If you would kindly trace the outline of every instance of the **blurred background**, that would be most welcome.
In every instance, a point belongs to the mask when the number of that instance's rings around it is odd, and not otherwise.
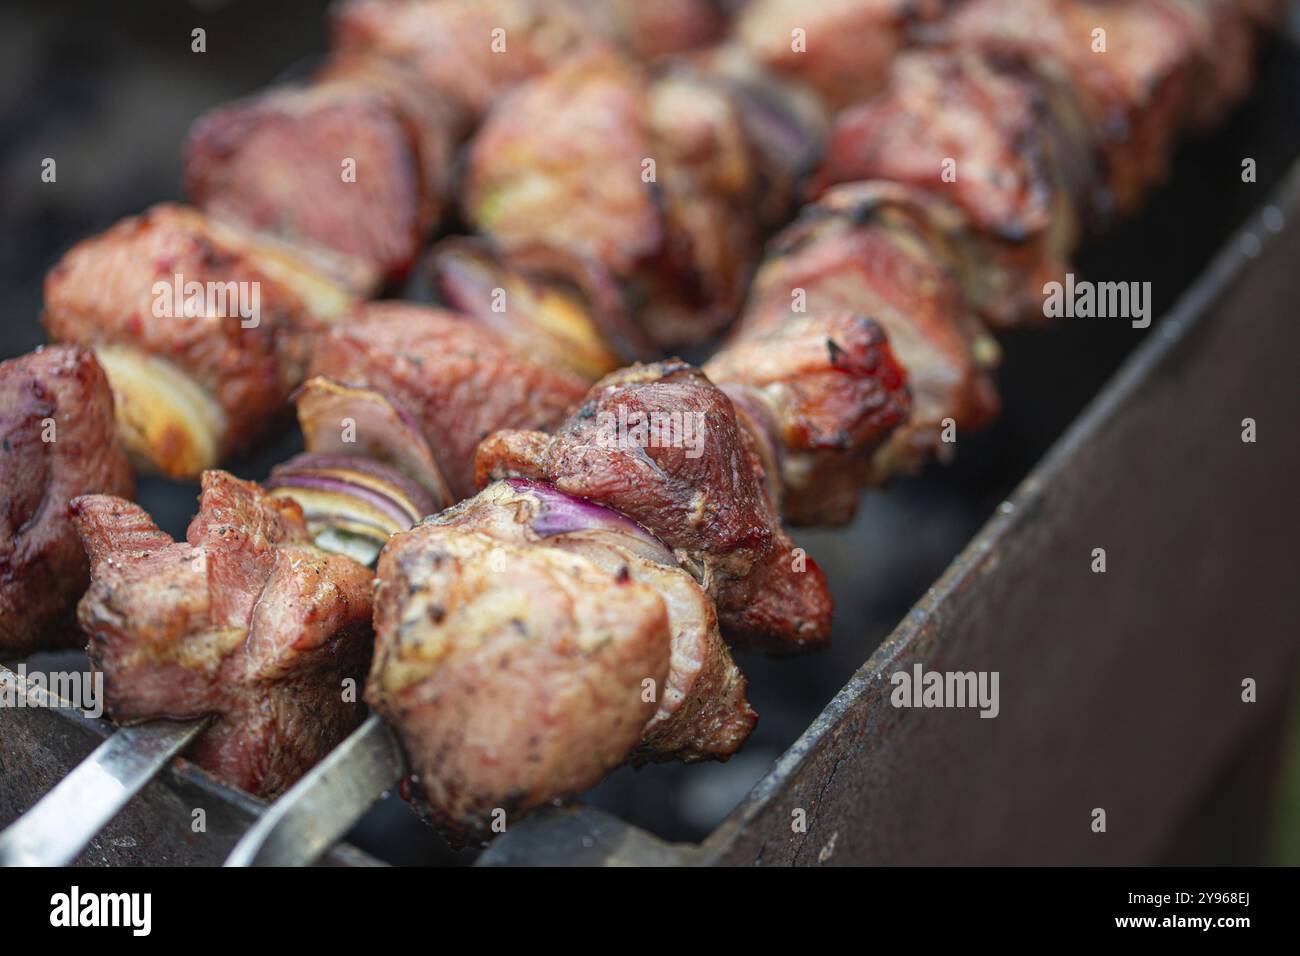
[[[0,357],[14,356],[40,344],[41,283],[44,273],[72,243],[158,201],[180,198],[180,148],[191,120],[209,107],[306,72],[327,41],[320,0],[132,0],[130,4],[55,0],[6,0],[0,11]],[[668,840],[698,840],[711,831],[823,708],[1097,391],[1142,336],[1122,323],[1080,325],[1008,339],[1000,380],[1006,412],[993,429],[963,442],[955,467],[937,468],[869,497],[854,526],[844,531],[800,534],[797,540],[828,570],[839,609],[834,646],[830,653],[788,662],[741,657],[761,723],[742,753],[727,764],[618,771],[586,799]],[[1258,94],[1227,128],[1182,150],[1171,184],[1153,197],[1141,218],[1121,226],[1081,258],[1080,271],[1118,280],[1152,279],[1158,313],[1172,302],[1300,152],[1300,58],[1280,44],[1266,55]],[[466,862],[473,853],[450,854],[394,799],[372,813],[354,835],[355,842],[397,863]],[[1240,846],[1237,860],[1300,864],[1300,714],[1298,710],[1263,846]],[[152,478],[141,483],[140,498],[167,531],[182,533],[192,511],[196,489]],[[1254,191],[1225,191],[1220,185],[1239,168],[1241,139],[1258,143],[1260,185]],[[296,450],[296,436],[286,435],[278,445],[230,468],[243,477],[258,479]],[[41,161],[50,156],[58,162],[57,183],[40,182]],[[207,53],[191,53],[191,29],[207,30]]]

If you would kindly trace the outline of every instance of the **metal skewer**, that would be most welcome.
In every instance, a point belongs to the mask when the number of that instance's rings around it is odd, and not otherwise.
[[[159,721],[118,730],[15,822],[0,834],[0,866],[64,866],[70,864],[78,854],[173,757],[180,753],[209,722],[210,717],[185,722]]]
[[[311,864],[339,840],[385,792],[394,786],[406,772],[402,750],[389,726],[374,714],[275,802],[237,844],[223,865],[231,867],[262,866],[302,866]]]

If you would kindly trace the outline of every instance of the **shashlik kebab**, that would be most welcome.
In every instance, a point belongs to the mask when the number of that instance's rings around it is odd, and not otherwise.
[[[330,744],[351,728],[344,720],[318,722],[309,741],[295,739],[302,685],[316,678],[334,703],[313,702],[323,712],[359,715],[360,708],[339,702],[340,670],[325,670],[319,657],[268,660],[253,651],[296,627],[318,636],[283,653],[329,647],[335,667],[355,667],[361,635],[338,635],[359,614],[360,592],[350,584],[361,565],[342,557],[314,566],[303,557],[310,542],[367,560],[356,539],[377,542],[474,491],[496,473],[532,476],[556,487],[549,500],[581,496],[593,505],[569,509],[576,515],[602,514],[613,531],[639,527],[654,544],[671,630],[659,629],[670,686],[690,717],[646,738],[645,754],[726,757],[745,735],[730,727],[716,747],[697,726],[711,713],[708,694],[744,691],[718,630],[740,645],[785,651],[815,647],[829,637],[830,597],[812,559],[797,560],[769,490],[781,475],[765,471],[756,448],[764,440],[770,457],[783,454],[778,430],[746,426],[722,390],[685,363],[664,363],[616,372],[587,391],[580,378],[533,363],[484,330],[439,310],[399,303],[374,303],[358,320],[321,337],[297,403],[309,453],[273,471],[269,494],[220,472],[206,472],[200,510],[184,544],[172,544],[137,507],[107,495],[75,500],[74,519],[92,557],[92,585],[79,610],[95,665],[106,673],[109,712],[120,721],[220,712],[222,720],[204,735],[222,741],[193,750],[197,762],[238,786],[267,795],[293,779],[287,771],[269,772],[257,742],[266,740],[301,756],[289,766],[302,771]],[[825,427],[874,447],[888,435],[907,409],[902,378],[878,332],[859,344],[845,338],[844,361],[827,376],[829,356],[791,363],[788,384],[810,402],[823,395],[822,420],[838,414],[841,425]],[[668,413],[701,415],[700,443],[639,452],[591,433],[595,422],[620,410],[655,422]],[[314,575],[311,592],[276,577],[280,564]],[[832,325],[808,333],[823,346]],[[727,697],[725,711],[753,716]],[[355,426],[354,442],[340,439],[347,422]],[[265,711],[247,710],[259,698],[268,701]],[[333,610],[343,593],[349,613]],[[223,503],[237,490],[237,506]]]
[[[186,163],[191,194],[207,211],[164,204],[74,248],[47,280],[45,325],[53,338],[95,347],[116,391],[125,440],[137,465],[191,479],[275,427],[290,391],[301,382],[302,357],[316,333],[348,316],[358,297],[377,285],[364,277],[406,270],[441,199],[451,153],[443,113],[469,113],[476,119],[498,95],[551,64],[590,57],[597,40],[650,59],[713,38],[717,19],[706,0],[682,0],[666,6],[501,0],[485,5],[452,0],[416,0],[400,3],[353,0],[336,10],[336,53],[316,83],[302,90],[278,90],[218,110],[196,125]],[[654,101],[682,120],[675,131],[670,114],[660,126],[666,171],[672,170],[672,221],[690,228],[664,227],[665,249],[727,249],[739,235],[752,254],[758,233],[743,204],[763,205],[769,218],[788,207],[794,178],[816,156],[813,111],[728,65],[703,76],[681,67],[654,85]],[[688,252],[667,254],[654,291],[658,312],[684,320],[674,280],[685,275],[710,298],[725,286],[728,303],[720,313],[692,292],[690,300],[714,318],[687,324],[698,330],[735,310],[737,284],[752,257],[706,256]],[[612,307],[593,338],[574,309],[575,334],[597,345],[591,378],[653,352],[644,330]],[[189,305],[186,288],[223,289],[228,300],[257,288],[265,321],[230,323],[234,300],[219,308]],[[602,285],[611,303],[627,298],[602,263],[563,268],[588,293]],[[366,175],[349,182],[333,161],[346,144]],[[198,314],[185,330],[157,320],[182,311],[181,299]],[[508,30],[506,53],[492,53],[485,36],[498,27]],[[537,250],[542,264],[564,260],[565,249]],[[178,286],[160,317],[157,288]],[[733,224],[732,236],[709,233],[708,221]]]
[[[529,464],[529,467],[533,467],[539,460],[543,460],[544,463],[546,459],[545,455],[541,458],[533,458],[525,457],[524,460],[528,460]],[[833,354],[833,350],[831,350],[832,365],[835,358],[835,354]],[[382,645],[383,637],[381,634],[380,639]],[[563,475],[562,475],[562,477],[568,477]]]
[[[422,798],[433,819],[454,831],[482,834],[493,808],[525,809],[577,791],[599,778],[593,766],[613,756],[589,744],[586,727],[571,725],[558,715],[585,712],[591,697],[565,712],[549,693],[521,694],[512,671],[492,679],[498,658],[553,661],[549,646],[536,647],[529,637],[581,634],[573,621],[532,614],[538,608],[573,607],[561,598],[576,585],[532,565],[557,559],[556,555],[508,551],[506,576],[492,574],[491,555],[499,553],[501,509],[514,510],[514,497],[534,487],[493,484],[472,501],[394,537],[381,554],[378,573],[377,656],[369,684],[372,706],[392,721],[407,747]],[[595,385],[574,417],[551,433],[506,432],[487,437],[476,454],[477,481],[525,478],[606,506],[638,522],[675,551],[678,563],[712,585],[721,621],[743,640],[759,634],[789,642],[805,626],[815,633],[815,577],[798,579],[757,556],[738,580],[727,577],[728,562],[747,552],[713,545],[733,541],[729,519],[742,516],[750,502],[766,497],[765,481],[756,482],[750,498],[716,479],[746,473],[726,456],[732,446],[715,432],[704,461],[692,463],[677,449],[666,451],[638,445],[613,447],[599,436],[601,415],[615,408],[688,410],[708,403],[709,380],[684,364],[670,362],[618,371]],[[870,183],[840,189],[795,228],[792,254],[807,254],[829,236],[831,250],[847,241],[894,252],[927,235],[936,223],[924,212],[934,197]],[[643,636],[624,619],[625,628],[609,638],[600,702],[609,723],[603,743],[634,746],[625,727],[636,726],[635,685],[620,665],[637,655]],[[842,267],[809,272],[837,296],[877,278],[874,294],[889,303],[888,284],[911,278],[927,286],[915,269],[862,270],[860,258],[841,259]],[[789,288],[775,279],[783,306],[764,313],[761,278],[756,317],[742,322],[738,340],[791,322]],[[931,438],[908,435],[892,454],[903,461],[924,453]],[[956,394],[990,412],[978,378],[967,375]],[[947,302],[974,314],[960,287],[950,285]],[[844,212],[844,220],[819,233],[815,225]],[[827,304],[818,296],[811,314],[824,317]],[[747,589],[758,574],[762,595]],[[764,523],[740,518],[740,528]],[[725,497],[714,497],[714,487],[728,488]],[[538,766],[556,768],[549,774],[535,772]],[[832,280],[848,275],[848,287]],[[590,762],[571,762],[578,753]]]
[[[651,4],[625,0],[344,0],[331,10],[332,54],[307,84],[276,89],[217,108],[196,121],[186,148],[186,193],[202,210],[305,247],[319,246],[338,254],[339,276],[357,294],[370,294],[404,275],[446,208],[455,148],[467,137],[488,107],[514,87],[597,41],[610,43],[639,58],[651,59],[714,40],[724,22],[710,0],[680,0]]]
[[[253,440],[272,422],[292,386],[303,377],[302,358],[320,332],[352,312],[355,270],[348,250],[323,250],[308,243],[291,246],[231,223],[228,217],[213,217],[182,207],[163,205],[75,248],[49,276],[45,322],[53,336],[92,344],[118,386],[123,433],[133,457],[175,475],[193,474]],[[385,103],[364,102],[370,118],[380,106],[413,114],[397,63],[342,56],[323,73],[320,95],[302,103],[301,127],[290,124],[289,140],[277,140],[282,149],[301,131],[312,132],[313,105],[337,106],[360,87],[346,84],[363,76],[366,94],[384,93]],[[250,326],[235,330],[230,311],[180,305],[182,290],[176,289],[175,315],[157,316],[157,288],[170,277],[181,276],[202,286],[248,283],[267,293],[266,324],[260,314]],[[425,156],[442,156],[436,118],[428,109],[413,128],[428,133]],[[247,116],[226,130],[241,143],[257,138]],[[146,321],[149,316],[193,319],[183,331]],[[337,134],[347,118],[327,110],[322,135]],[[547,424],[536,416],[510,422],[525,427]],[[527,387],[527,379],[516,379],[502,366],[503,380]],[[211,151],[198,150],[192,162],[212,160]],[[655,53],[654,46],[638,34],[642,52]],[[467,477],[454,475],[462,495],[467,493]],[[676,31],[684,44],[695,28]],[[433,499],[445,504],[451,491]],[[409,14],[426,5],[410,4]]]

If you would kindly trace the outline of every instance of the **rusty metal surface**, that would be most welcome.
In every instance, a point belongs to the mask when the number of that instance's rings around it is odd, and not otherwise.
[[[791,750],[704,845],[704,860],[715,864],[966,863],[1115,864],[1155,862],[1223,765],[1282,720],[1300,662],[1300,591],[1296,589],[1300,396],[1296,373],[1300,336],[1294,305],[1300,298],[1300,174],[1293,174],[1271,205],[1226,249],[1110,385]],[[987,721],[968,710],[894,708],[888,676],[921,662],[929,670],[997,670],[1001,676],[1001,714]],[[1107,573],[1091,572],[1091,551],[1106,548]],[[1245,417],[1258,422],[1258,443],[1240,440]],[[1241,701],[1245,677],[1258,682],[1258,703]],[[807,833],[793,832],[791,817],[798,808],[807,815]],[[1106,809],[1106,833],[1091,829],[1094,808]]]
[[[263,802],[219,783],[191,765],[174,765],[149,784],[77,858],[76,865],[219,865],[265,806]],[[0,708],[0,829],[23,813],[104,740],[113,728],[107,721],[88,718],[70,705],[56,708],[34,705],[46,699],[44,694],[26,692],[26,685],[16,673],[0,666],[19,687],[20,706]],[[345,844],[335,848],[323,862],[330,865],[378,865],[374,859]],[[203,831],[197,833],[193,824],[196,811],[203,811]]]

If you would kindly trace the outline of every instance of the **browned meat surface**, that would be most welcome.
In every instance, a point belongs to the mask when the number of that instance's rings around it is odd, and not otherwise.
[[[345,51],[364,51],[410,67],[420,76],[427,95],[455,103],[471,117],[478,117],[503,94],[554,65],[593,41],[614,43],[644,60],[707,43],[719,34],[722,23],[711,0],[669,0],[653,3],[631,0],[345,0],[333,9],[334,46]]]
[[[740,747],[758,719],[745,698],[745,680],[720,635],[714,604],[693,577],[679,567],[671,551],[628,519],[595,504],[570,497],[547,485],[520,479],[494,483],[479,494],[431,520],[438,525],[476,531],[502,541],[558,548],[584,557],[616,578],[628,577],[651,588],[662,598],[668,614],[672,648],[667,679],[655,694],[660,705],[646,727],[632,759],[637,763],[672,760],[726,759]]]
[[[381,393],[418,425],[453,495],[459,499],[474,494],[474,453],[478,442],[502,428],[548,429],[559,423],[586,391],[587,383],[574,374],[532,361],[490,332],[446,311],[398,302],[385,302],[366,305],[357,319],[321,338],[312,359],[311,373]]]
[[[88,637],[92,664],[104,674],[108,711],[120,723],[215,714],[218,719],[187,752],[188,757],[226,783],[268,798],[284,790],[357,726],[365,714],[359,693],[346,694],[364,675],[370,654],[371,573],[357,562],[315,549],[297,503],[267,495],[256,485],[217,471],[205,472],[199,510],[182,543],[161,532],[141,508],[114,496],[93,495],[73,501],[73,519],[91,560],[91,587],[79,605],[79,620]]]
[[[327,247],[354,262],[362,282],[355,292],[366,294],[407,273],[426,235],[440,217],[460,119],[434,99],[421,96],[401,69],[358,57],[335,62],[310,87],[274,89],[218,108],[199,118],[192,128],[186,150],[186,193],[208,213],[233,219],[292,243]]]
[[[831,601],[822,571],[795,548],[779,521],[753,441],[737,420],[731,401],[698,370],[677,360],[619,370],[596,383],[576,412],[551,435],[526,431],[501,431],[484,440],[477,453],[477,476],[481,485],[498,478],[523,477],[553,483],[560,491],[603,504],[641,523],[670,546],[716,601],[724,635],[739,646],[782,652],[813,650],[830,640]]]
[[[746,51],[766,68],[815,88],[836,109],[868,98],[880,89],[892,58],[910,41],[913,27],[942,15],[950,0],[749,0],[736,21],[736,35]]]
[[[751,430],[770,428],[771,436],[760,436],[757,444],[770,446],[776,467],[764,460],[764,471],[779,478],[776,502],[788,523],[825,525],[847,522],[855,512],[860,491],[873,478],[873,455],[907,418],[911,402],[904,371],[891,350],[880,325],[864,316],[847,312],[790,313],[783,320],[775,310],[763,318],[743,323],[737,334],[703,367],[706,374],[727,393],[739,410],[750,414]]]
[[[943,421],[952,418],[958,434],[976,430],[996,416],[999,399],[986,369],[997,361],[997,346],[970,313],[946,251],[945,238],[925,217],[926,201],[888,185],[868,184],[838,187],[772,242],[769,257],[760,271],[736,334],[738,342],[814,317],[853,313],[867,316],[885,330],[891,353],[906,372],[911,399],[910,417],[874,456],[872,480],[880,480],[897,471],[913,471],[934,455],[945,459],[955,446],[942,441]],[[827,501],[842,518],[848,497],[838,494]],[[805,313],[794,312],[794,304],[801,289]],[[807,493],[815,496],[821,486],[811,482]],[[792,514],[805,518],[796,500]],[[812,517],[818,517],[814,499]]]
[[[1080,116],[1071,99],[1046,97],[1043,80],[1020,67],[999,63],[973,52],[941,50],[908,52],[895,60],[886,90],[878,97],[837,117],[824,164],[817,177],[817,191],[838,183],[877,179],[923,188],[949,200],[963,212],[1009,279],[998,317],[1005,322],[1042,320],[1042,286],[1063,277],[1081,230],[1076,211],[1090,196],[1092,171],[1080,158],[1090,155]],[[1054,103],[1069,115],[1058,117]]]
[[[469,149],[464,199],[467,218],[511,256],[536,255],[540,249],[567,258],[554,272],[582,289],[584,273],[597,272],[610,284],[621,284],[631,313],[649,339],[663,350],[705,341],[734,317],[760,249],[759,208],[763,202],[764,164],[759,161],[736,90],[691,68],[679,68],[653,79],[643,68],[609,51],[596,50],[575,58],[523,86],[493,109]]]
[[[46,276],[43,322],[52,339],[91,347],[107,373],[116,400],[119,428],[128,449],[140,462],[175,478],[193,477],[235,451],[249,447],[288,414],[290,393],[302,379],[313,337],[353,309],[353,296],[287,250],[215,221],[188,207],[161,204],[77,245]]]
[[[947,25],[947,35],[953,42],[1010,52],[1040,64],[1043,71],[1064,76],[1077,91],[1100,150],[1112,203],[1121,213],[1133,210],[1148,186],[1163,179],[1175,137],[1193,109],[1203,121],[1217,115],[1239,96],[1250,70],[1251,43],[1238,10],[1216,0],[1057,0],[1051,3],[1025,3],[1021,0],[971,0],[959,6]],[[1105,30],[1105,52],[1095,52],[1094,30]]]
[[[0,655],[6,656],[44,647],[71,645],[79,641],[73,608],[89,582],[87,558],[70,520],[69,501],[82,494],[101,493],[130,497],[135,489],[130,465],[116,438],[112,394],[102,369],[87,350],[56,345],[0,363],[0,518]]]
[[[668,673],[671,628],[663,600],[653,589],[628,577],[610,573],[586,558],[557,548],[512,543],[480,532],[426,522],[391,539],[379,558],[375,599],[376,654],[366,692],[370,705],[397,729],[410,760],[415,793],[435,824],[459,838],[490,836],[494,815],[508,826],[524,811],[587,789],[626,758],[657,709],[644,691],[646,680],[661,688]]]

